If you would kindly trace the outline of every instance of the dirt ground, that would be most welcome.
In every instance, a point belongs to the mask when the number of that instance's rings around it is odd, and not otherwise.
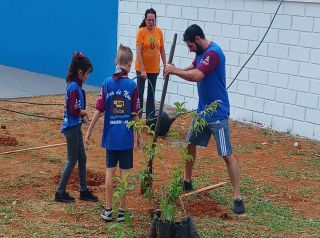
[[[255,125],[236,122],[232,121],[230,128],[234,154],[238,162],[241,172],[241,180],[247,181],[253,178],[257,187],[269,186],[261,199],[292,208],[296,215],[320,221],[320,181],[319,177],[320,167],[320,146],[319,142],[309,140],[265,129]],[[64,205],[58,204],[53,201],[54,193],[66,160],[66,145],[45,148],[0,155],[0,205],[3,211],[0,215],[3,234],[0,237],[22,236],[32,233],[27,227],[11,222],[5,216],[3,210],[9,204],[12,210],[12,221],[18,216],[19,220],[23,220],[39,225],[39,220],[45,220],[53,224],[58,223],[63,219],[70,222],[76,220],[85,228],[91,226],[90,222],[84,221],[85,213],[70,212]],[[21,149],[64,143],[66,138],[60,133],[61,121],[31,117],[4,111],[0,111],[0,153]],[[224,163],[217,154],[213,137],[209,146],[198,150],[196,165],[194,172],[194,177],[203,178],[195,181],[198,188],[226,181],[229,188],[227,198],[232,199],[231,187]],[[100,145],[103,119],[100,119],[93,132],[93,138],[90,144],[86,146],[87,160],[87,177],[90,188],[99,198],[100,202],[96,210],[102,210],[104,198],[104,186],[105,152]],[[209,196],[209,192],[205,192],[185,200],[186,211],[181,211],[183,217],[184,212],[196,218],[213,217],[235,223],[240,222],[238,216],[234,215],[230,207],[220,203]],[[154,165],[156,176],[154,183],[154,194],[158,194],[166,182],[173,168],[179,161],[182,140],[166,137],[159,137],[162,160],[155,160]],[[128,208],[138,214],[147,214],[153,205],[140,196],[140,188],[138,174],[145,165],[147,158],[140,149],[134,149],[134,166],[132,179],[135,189],[128,194]],[[44,116],[62,118],[63,112],[63,106],[45,106],[21,104],[17,104],[10,102],[0,102],[1,107]],[[85,203],[78,200],[79,184],[76,167],[69,182],[68,191],[77,198],[76,203],[80,206],[94,206],[89,203]],[[171,129],[183,132],[183,137],[187,133],[190,120],[188,116],[177,118]],[[63,103],[64,96],[52,96],[48,97],[20,99],[20,101],[37,102]],[[88,94],[88,109],[90,116],[94,113],[95,94]],[[245,202],[250,199],[250,193],[247,186],[242,189]],[[51,213],[34,212],[34,207],[41,207],[44,211],[48,205]],[[142,141],[152,141],[152,136],[144,132]],[[96,217],[95,223],[101,222],[98,214],[89,214]],[[136,226],[148,226],[139,219]],[[107,232],[101,231],[92,236],[98,236]],[[87,125],[83,125],[83,133],[86,133]],[[289,234],[287,237],[294,237]]]

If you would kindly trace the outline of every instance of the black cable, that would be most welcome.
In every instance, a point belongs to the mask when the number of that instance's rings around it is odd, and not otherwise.
[[[47,106],[54,105],[59,106],[63,106],[66,104],[58,103],[44,103],[36,102],[20,101],[8,99],[0,99],[0,101],[9,102],[24,104],[35,105],[39,105],[44,106],[49,105]],[[91,105],[88,106],[94,108],[96,107],[92,105]]]
[[[65,104],[57,103],[46,103],[34,102],[20,101],[8,99],[0,99],[0,101],[9,102],[11,102],[23,104],[38,105],[58,105],[60,106]]]
[[[256,52],[260,46],[263,42],[272,25],[274,20],[277,15],[281,5],[282,5],[282,4],[284,0],[280,0],[282,1],[280,2],[278,7],[274,15],[268,28],[260,42],[256,48],[244,64],[239,71],[235,77],[231,82],[227,88],[227,90],[229,89],[231,85],[232,85],[239,75],[240,73],[243,69],[253,56]]]
[[[0,106],[0,110],[6,111],[19,114],[29,116],[48,119],[54,120],[58,120],[62,121],[63,120],[62,118],[50,117],[37,115],[28,113],[21,112],[13,110],[2,108]]]

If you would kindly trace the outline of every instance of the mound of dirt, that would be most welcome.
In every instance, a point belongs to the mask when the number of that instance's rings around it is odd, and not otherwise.
[[[204,216],[210,217],[217,216],[223,219],[228,220],[233,219],[225,212],[224,212],[217,202],[213,200],[203,198],[199,200],[189,203],[187,208],[189,216],[200,217],[206,217]]]
[[[87,182],[88,186],[99,186],[104,184],[105,182],[105,177],[104,173],[90,169],[87,169]],[[78,168],[74,168],[72,172],[71,176],[68,183],[68,186],[72,186],[73,189],[79,189],[79,185]],[[56,184],[58,184],[60,180],[61,174],[54,176],[54,178],[53,178]]]
[[[9,146],[16,146],[18,143],[15,137],[11,137],[5,136],[7,137],[0,137],[0,145]]]

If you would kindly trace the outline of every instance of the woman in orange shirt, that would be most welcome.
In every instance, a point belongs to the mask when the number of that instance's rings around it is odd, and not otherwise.
[[[136,56],[135,69],[138,77],[137,82],[139,92],[140,108],[143,109],[143,99],[145,84],[146,79],[148,79],[148,88],[146,106],[146,118],[155,118],[155,91],[157,78],[159,74],[160,70],[160,55],[162,60],[164,67],[166,63],[166,58],[164,46],[164,40],[162,31],[156,25],[156,11],[152,8],[146,10],[144,19],[143,20],[139,27],[136,38]],[[139,115],[140,119],[142,115],[142,110]]]

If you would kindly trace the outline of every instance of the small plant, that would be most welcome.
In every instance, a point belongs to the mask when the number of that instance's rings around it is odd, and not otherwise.
[[[140,192],[141,194],[145,194],[145,196],[150,202],[151,200],[152,186],[152,182],[154,175],[152,170],[150,173],[150,169],[149,164],[145,168],[141,170],[139,174],[141,187]],[[142,149],[145,155],[149,157],[149,162],[153,160],[155,157],[162,158],[158,148],[158,143],[154,141],[150,141],[152,142],[146,142],[142,144]],[[150,126],[145,125],[146,121],[145,119],[140,118],[137,122],[131,121],[127,124],[128,129],[129,128],[133,127],[135,132],[137,133],[141,133],[143,129],[147,129],[148,133],[154,135],[154,132]]]
[[[125,219],[124,223],[117,223],[113,224],[109,227],[109,231],[112,233],[112,237],[115,238],[133,238],[134,236],[133,232],[129,229],[127,228],[132,228],[132,219],[128,213],[129,212],[125,211]],[[115,186],[115,191],[113,195],[114,200],[112,201],[116,204],[118,204],[119,200],[125,198],[127,191],[134,189],[133,185],[128,183],[128,178],[130,177],[130,173],[128,173],[122,178],[118,177],[114,177],[113,180],[118,182],[116,188]]]
[[[130,175],[130,173],[128,173],[122,178],[118,177],[114,177],[113,180],[113,181],[117,182],[117,186],[115,187],[115,191],[113,195],[114,201],[116,203],[121,199],[125,197],[127,191],[134,189],[134,185],[128,183],[128,179]]]
[[[167,221],[173,222],[175,219],[175,212],[176,204],[179,198],[183,191],[182,185],[183,177],[183,173],[182,166],[180,163],[174,170],[173,175],[169,183],[167,188],[167,192],[164,192],[164,193],[160,200],[160,210],[162,211],[164,219]]]
[[[185,103],[186,102],[181,103],[179,102],[175,102],[174,104],[176,108],[175,116],[177,117],[178,116],[183,114],[187,114],[189,111],[184,107]]]
[[[196,133],[197,134],[202,132],[203,130],[208,124],[205,118],[211,115],[216,111],[218,106],[220,105],[220,101],[218,100],[217,100],[206,106],[204,110],[198,113],[194,113],[193,116],[193,128],[192,128]]]

